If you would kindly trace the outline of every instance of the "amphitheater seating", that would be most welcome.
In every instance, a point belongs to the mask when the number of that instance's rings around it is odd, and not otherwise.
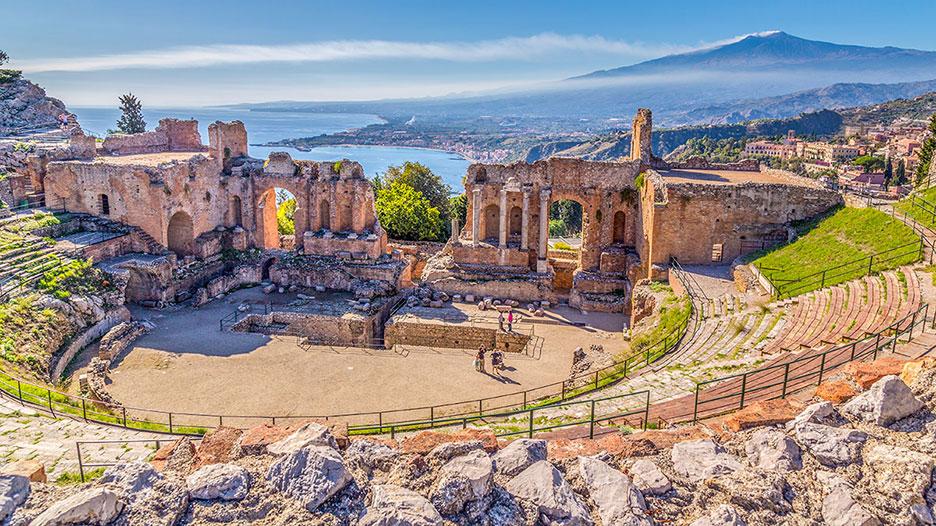
[[[67,254],[55,249],[54,243],[48,240],[27,234],[16,233],[0,227],[0,298],[5,298],[12,293],[20,289],[21,285],[36,282],[45,272],[72,260]]]

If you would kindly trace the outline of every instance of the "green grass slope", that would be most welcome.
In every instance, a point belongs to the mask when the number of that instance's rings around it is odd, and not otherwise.
[[[774,283],[780,296],[793,296],[860,277],[869,271],[876,272],[893,268],[913,262],[919,258],[918,237],[911,228],[881,211],[873,209],[843,208],[819,220],[799,225],[800,236],[795,242],[779,247],[756,259],[753,263]]]

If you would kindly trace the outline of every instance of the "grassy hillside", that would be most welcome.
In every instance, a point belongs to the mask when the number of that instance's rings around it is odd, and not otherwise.
[[[820,220],[799,225],[800,236],[795,242],[778,248],[758,258],[754,262],[772,281],[782,296],[796,295],[857,278],[867,273],[869,268],[875,272],[897,267],[917,260],[919,255],[918,245],[914,245],[919,239],[911,229],[899,221],[880,211],[873,209],[843,208]],[[873,260],[869,260],[869,256],[880,253]]]
[[[913,198],[907,198],[898,202],[894,206],[896,209],[913,218],[920,223],[932,229],[936,229],[936,187],[933,187],[919,193]]]

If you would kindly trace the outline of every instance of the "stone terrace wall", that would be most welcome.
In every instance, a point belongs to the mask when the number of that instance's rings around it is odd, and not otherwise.
[[[499,332],[495,325],[481,327],[466,325],[455,325],[413,322],[405,319],[392,319],[387,322],[384,331],[384,341],[387,348],[391,348],[395,345],[406,345],[476,350],[482,345],[488,348],[494,347],[511,352],[521,352],[529,340],[529,336],[523,334]]]
[[[157,128],[153,131],[135,134],[118,134],[110,135],[103,141],[102,152],[109,155],[121,155],[164,152],[169,151],[202,151],[206,149],[201,142],[197,121],[166,118],[159,121]]]
[[[353,313],[349,313],[339,316],[323,314],[275,311],[269,314],[250,314],[233,326],[234,331],[264,333],[308,337],[313,342],[320,342],[329,344],[354,346],[371,344],[374,334],[374,323],[372,318]],[[268,330],[264,327],[274,327],[284,323],[285,328]]]

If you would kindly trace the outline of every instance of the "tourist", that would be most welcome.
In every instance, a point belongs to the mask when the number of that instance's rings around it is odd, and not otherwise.
[[[495,349],[492,353],[491,357],[492,363],[492,367],[495,373],[499,374],[504,367],[503,362],[503,353],[499,350]]]
[[[513,318],[512,310],[508,312],[507,322],[508,332],[512,332]]]
[[[499,331],[503,331],[504,329],[504,316],[503,312],[500,312],[499,315],[498,319],[499,325]]]
[[[479,349],[476,358],[475,363],[476,361],[476,367],[478,371],[484,373],[485,371],[485,358],[486,348],[482,345]]]

